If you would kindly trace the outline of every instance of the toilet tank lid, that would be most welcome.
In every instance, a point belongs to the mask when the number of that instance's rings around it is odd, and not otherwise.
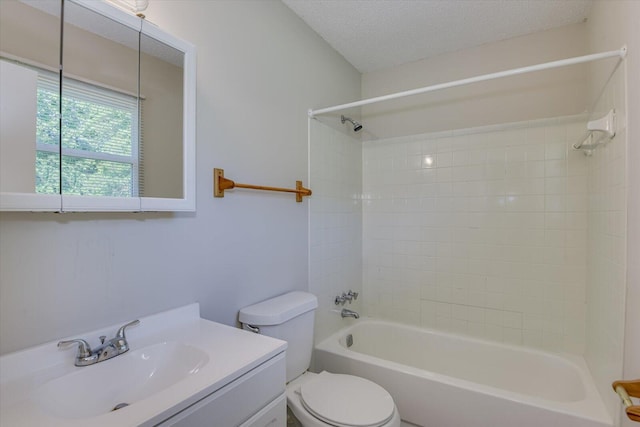
[[[256,326],[279,325],[297,316],[317,308],[318,304],[316,296],[306,292],[294,291],[241,309],[239,313],[239,322]]]

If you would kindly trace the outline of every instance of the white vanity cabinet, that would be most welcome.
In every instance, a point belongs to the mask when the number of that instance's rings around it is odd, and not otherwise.
[[[286,407],[285,384],[286,377],[285,360],[285,353],[283,352],[182,411],[158,425],[164,427],[230,427],[234,426],[247,427],[284,427],[286,423]]]

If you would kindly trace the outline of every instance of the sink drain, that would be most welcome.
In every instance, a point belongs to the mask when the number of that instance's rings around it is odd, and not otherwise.
[[[127,403],[118,403],[112,410],[112,412],[123,408],[129,406],[129,404]]]

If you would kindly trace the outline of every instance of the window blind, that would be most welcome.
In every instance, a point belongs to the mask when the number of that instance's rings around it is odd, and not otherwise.
[[[139,148],[138,143],[139,130],[138,98],[115,91],[65,77],[62,89],[62,131],[60,140],[62,141],[62,194],[123,197],[137,196],[139,180],[138,161]],[[39,73],[38,92],[38,134],[48,135],[52,133],[43,131],[59,126],[58,120],[59,114],[52,114],[52,105],[59,98],[57,74],[38,69]],[[37,156],[41,161],[36,164],[37,181],[43,182],[42,176],[52,174],[55,159],[45,162],[46,154],[57,153],[59,149],[57,138],[39,137],[37,143]]]

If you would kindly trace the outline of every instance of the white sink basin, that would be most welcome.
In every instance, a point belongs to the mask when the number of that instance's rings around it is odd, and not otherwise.
[[[174,342],[164,342],[126,353],[104,362],[81,368],[74,372],[46,383],[35,392],[35,400],[43,411],[62,418],[87,418],[110,412],[117,406],[127,407],[197,373],[209,361],[209,357],[202,351],[192,346]]]
[[[127,331],[128,352],[108,360],[84,367],[74,367],[75,350],[57,348],[58,339],[39,346],[0,356],[0,426],[23,427],[43,426],[50,427],[153,427],[186,409],[284,351],[286,347],[285,342],[213,322],[200,318],[199,304],[191,304],[186,306],[140,318],[140,325]],[[122,323],[61,338],[86,338],[92,346],[98,345],[97,337],[103,335],[112,336]],[[125,403],[129,405],[114,411],[115,406]]]

